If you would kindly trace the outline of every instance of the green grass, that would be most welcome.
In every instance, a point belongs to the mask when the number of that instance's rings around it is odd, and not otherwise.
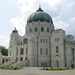
[[[17,70],[21,69],[21,67],[17,67],[9,66],[0,66],[0,69],[11,70]]]
[[[43,68],[39,70],[43,70],[52,71],[56,71],[67,70],[72,70],[72,68]],[[74,69],[74,68],[73,67],[73,69]]]

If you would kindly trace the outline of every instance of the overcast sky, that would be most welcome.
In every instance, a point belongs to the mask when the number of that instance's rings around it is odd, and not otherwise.
[[[66,35],[70,34],[71,35],[75,36],[75,0],[0,0],[0,45],[4,46],[8,48],[9,46],[10,35],[12,31],[16,26],[17,29],[19,34],[22,36],[25,34],[25,27],[27,20],[28,17],[39,8],[39,5],[41,5],[41,7],[44,11],[45,12],[46,12],[52,17],[55,28],[56,29],[60,28],[66,31]]]

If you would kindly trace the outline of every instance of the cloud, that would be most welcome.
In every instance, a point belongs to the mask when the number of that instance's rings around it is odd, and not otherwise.
[[[73,18],[69,19],[69,22],[73,22],[71,23],[75,22],[75,15]]]
[[[1,35],[0,36],[0,46],[4,46],[8,48],[9,42],[9,38],[7,36]]]
[[[72,2],[68,4],[67,7],[72,7],[75,3],[75,2]]]
[[[26,11],[32,11],[34,9],[30,9],[34,7],[34,2],[37,0],[31,0],[33,1],[27,0],[18,0],[18,3],[23,4],[18,8],[20,8],[21,12],[20,10],[22,16],[23,15],[24,15]]]
[[[11,19],[10,21],[14,27],[15,27],[19,30],[21,31],[21,35],[23,35],[25,32],[25,27],[28,15],[29,13],[30,15],[31,11],[33,12],[33,8],[32,10],[33,7],[33,3],[37,0],[33,0],[29,3],[30,0],[18,0],[18,3],[22,5],[19,6],[21,17],[17,17],[17,16]]]
[[[61,28],[68,31],[69,33],[70,29],[70,27],[69,29],[70,25],[69,21],[72,22],[74,22],[75,20],[75,18],[73,17],[74,15],[75,10],[74,12],[74,6],[75,2],[72,0],[73,1],[69,0],[65,0],[67,1],[63,0],[62,1],[60,0],[31,0],[33,1],[27,0],[17,0],[18,4],[20,4],[19,7],[21,16],[19,17],[17,16],[11,19],[10,22],[14,25],[12,26],[17,27],[18,30],[22,32],[23,35],[25,32],[25,28],[24,28],[26,24],[27,20],[27,19],[29,16],[30,15],[38,9],[36,8],[40,5],[38,4],[41,4],[41,7],[45,9],[42,10],[46,11],[50,16],[51,14],[52,19],[53,17],[53,23],[54,21],[55,28]],[[72,16],[73,18],[71,18]]]
[[[1,20],[2,18],[4,23],[5,22],[6,26],[7,28],[7,24],[8,25],[15,27],[19,30],[20,34],[21,35],[25,34],[25,27],[27,20],[27,19],[33,12],[37,12],[35,11],[37,10],[39,5],[41,5],[41,8],[50,15],[51,15],[52,19],[53,19],[54,25],[56,29],[59,28],[60,28],[64,29],[67,33],[71,33],[71,34],[75,35],[75,28],[74,30],[75,26],[74,28],[75,24],[75,9],[74,11],[75,7],[75,0],[30,0],[32,1],[28,0],[14,0],[12,3],[11,1],[7,7],[6,6],[8,2],[7,1],[5,2],[3,1],[4,4],[1,3],[5,9],[5,11],[9,9],[9,11],[7,11],[7,13],[6,12],[2,12],[2,15],[3,13]],[[0,35],[0,45],[3,45],[4,42],[4,46],[8,46],[8,41],[6,41],[10,39],[6,36],[2,35]],[[12,26],[11,25],[7,23],[7,21],[10,16],[10,19],[11,17],[10,22],[12,25]],[[1,5],[1,8],[3,11],[2,7]],[[6,13],[6,14],[4,16],[4,13]],[[4,20],[5,17],[6,17],[5,21]],[[2,22],[1,26],[3,24]],[[18,2],[15,2],[16,1]]]
[[[25,25],[24,16],[19,18],[18,17],[12,18],[10,21],[13,25],[15,27],[18,29],[23,33],[24,33],[25,27],[24,29]]]
[[[70,25],[69,24],[61,20],[60,21],[60,16],[55,17],[57,18],[53,18],[54,24],[56,29],[60,28],[66,30],[64,29],[68,29],[66,28]]]
[[[33,13],[34,11],[36,11],[37,6],[36,5],[38,4],[39,5],[39,4],[42,4],[43,5],[44,4],[44,7],[45,7],[45,5],[48,5],[48,7],[51,7],[52,10],[51,11],[52,13],[53,13],[54,11],[57,11],[57,9],[56,6],[58,3],[60,3],[60,0],[40,0],[39,2],[38,0],[32,0],[31,2],[30,0],[17,0],[20,5],[19,8],[20,10],[21,17],[17,17],[17,16],[15,17],[10,20],[11,23],[12,23],[12,25],[22,32],[23,35],[25,33],[25,28],[24,28],[26,24],[27,19],[31,13]],[[47,7],[45,8],[46,9]],[[38,3],[40,3],[38,4]],[[57,15],[57,14],[55,13]],[[55,8],[55,9],[54,8]],[[48,9],[49,10],[49,9]],[[53,11],[53,12],[52,12]]]
[[[55,8],[55,7],[59,2],[60,4],[60,0],[43,0],[41,1],[49,4],[49,5]]]
[[[60,20],[58,21],[54,21],[55,25],[56,28],[67,29],[67,27],[70,25]]]
[[[27,4],[31,4],[35,2],[37,0],[31,0],[33,1],[27,0],[18,0],[18,3]]]

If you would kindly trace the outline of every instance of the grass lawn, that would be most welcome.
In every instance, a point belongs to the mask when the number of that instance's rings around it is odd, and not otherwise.
[[[22,68],[23,67],[19,67],[7,66],[0,66],[0,69],[11,70],[18,70]]]
[[[72,68],[43,68],[39,70],[43,70],[52,71],[56,71],[65,70],[72,70]],[[73,69],[74,69],[74,68],[73,67]]]

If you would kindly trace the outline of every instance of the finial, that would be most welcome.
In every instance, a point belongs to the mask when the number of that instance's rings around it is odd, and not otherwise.
[[[16,26],[15,29],[16,31]]]
[[[16,31],[16,26],[12,32],[14,33],[18,33],[17,29]]]
[[[41,7],[41,5],[38,6]]]
[[[41,5],[39,5],[39,7],[37,11],[35,12],[42,11],[43,12],[42,8],[41,10]]]

